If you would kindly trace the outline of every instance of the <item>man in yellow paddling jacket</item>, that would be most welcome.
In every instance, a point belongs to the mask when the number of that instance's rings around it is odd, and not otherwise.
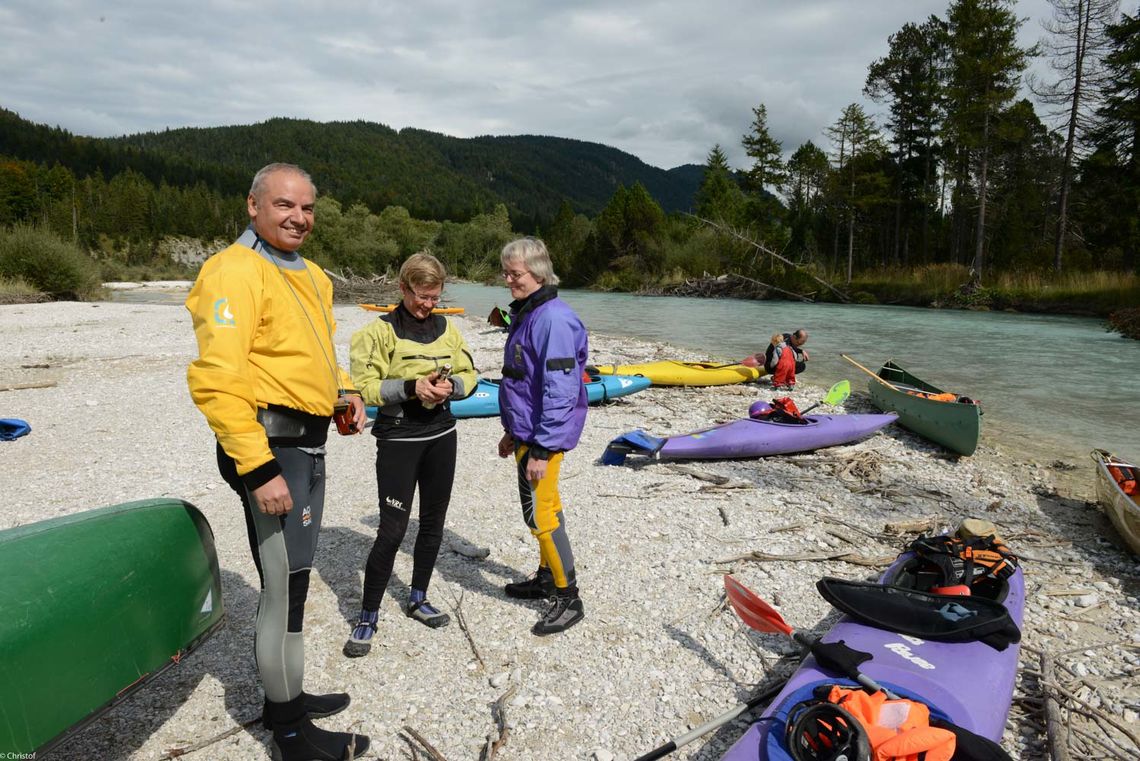
[[[308,174],[292,164],[269,164],[255,175],[247,201],[251,224],[235,243],[206,260],[185,304],[193,319],[200,354],[188,369],[189,392],[217,437],[217,459],[221,475],[239,496],[244,507],[250,548],[262,582],[255,629],[255,656],[265,695],[264,726],[273,730],[272,755],[278,761],[303,761],[361,756],[370,745],[367,736],[325,731],[311,720],[337,713],[349,706],[348,694],[313,695],[303,691],[303,618],[312,564],[322,519],[325,491],[325,445],[335,404],[341,407],[342,432],[360,432],[366,419],[363,402],[350,388],[350,377],[336,365],[331,283],[321,269],[296,253],[313,227],[316,190]]]

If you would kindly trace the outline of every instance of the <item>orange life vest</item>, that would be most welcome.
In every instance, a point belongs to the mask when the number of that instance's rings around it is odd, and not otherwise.
[[[1108,468],[1110,474],[1119,485],[1126,495],[1132,496],[1137,494],[1137,482],[1135,470],[1125,467],[1120,467],[1116,465],[1109,465]]]
[[[872,752],[871,761],[951,761],[956,747],[956,737],[950,730],[930,726],[930,709],[921,702],[905,699],[888,699],[884,692],[869,694],[864,691],[833,686],[826,700],[841,707],[857,719],[866,731]]]

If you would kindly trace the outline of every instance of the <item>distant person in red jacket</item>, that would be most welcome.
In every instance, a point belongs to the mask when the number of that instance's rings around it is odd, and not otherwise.
[[[765,368],[772,376],[773,390],[793,391],[796,381],[796,374],[804,371],[809,357],[807,351],[803,346],[808,338],[808,332],[801,328],[792,333],[774,334],[765,354]]]

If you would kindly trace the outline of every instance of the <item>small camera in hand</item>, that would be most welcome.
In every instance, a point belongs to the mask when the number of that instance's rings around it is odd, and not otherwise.
[[[352,406],[346,402],[339,402],[334,405],[334,411],[333,418],[336,424],[337,430],[340,435],[351,435],[358,432],[355,420],[353,418],[353,413]]]

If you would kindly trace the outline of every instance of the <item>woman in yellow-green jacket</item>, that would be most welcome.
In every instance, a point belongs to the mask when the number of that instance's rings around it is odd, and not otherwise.
[[[450,412],[449,401],[469,395],[478,382],[470,352],[458,329],[446,317],[431,313],[439,301],[446,276],[445,268],[434,256],[422,252],[409,257],[400,270],[401,303],[392,311],[352,335],[350,357],[353,382],[367,404],[380,407],[372,431],[377,441],[376,468],[380,521],[375,542],[366,561],[360,617],[343,649],[348,658],[366,655],[377,627],[380,603],[391,576],[394,560],[407,528],[410,505],[419,487],[419,529],[414,547],[411,587],[404,613],[434,629],[446,625],[450,618],[427,601],[426,595],[441,541],[454,478],[457,445],[456,422]]]

